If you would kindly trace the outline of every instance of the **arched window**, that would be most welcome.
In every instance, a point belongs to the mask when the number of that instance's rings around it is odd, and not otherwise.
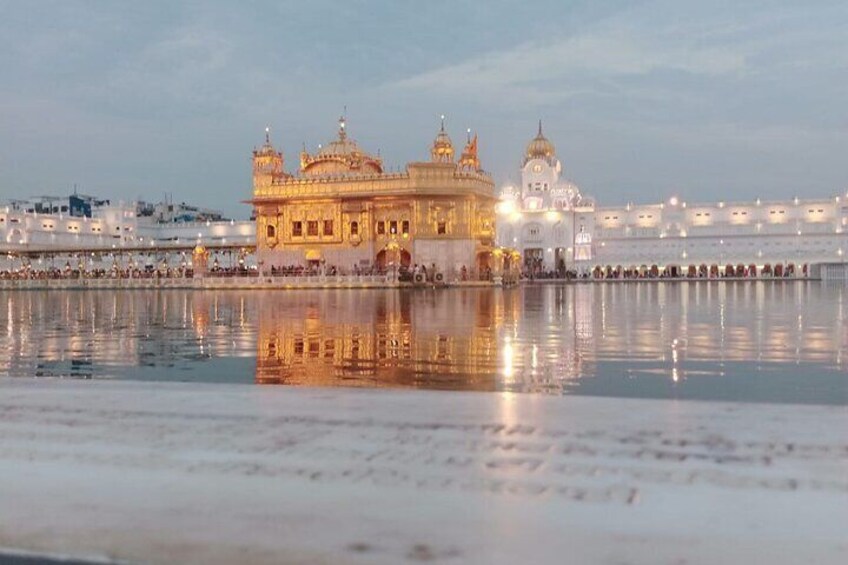
[[[274,225],[267,225],[266,228],[266,235],[268,239],[272,239],[276,237],[276,229]]]
[[[353,235],[358,235],[359,233],[359,229],[358,222],[353,220],[350,224],[350,234]]]

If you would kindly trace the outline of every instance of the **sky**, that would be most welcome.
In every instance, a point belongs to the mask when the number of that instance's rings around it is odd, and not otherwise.
[[[143,2],[0,0],[0,200],[81,192],[125,201],[172,199],[218,208],[235,217],[248,217],[251,188],[250,154],[270,126],[272,139],[284,152],[288,170],[295,171],[303,143],[311,150],[334,137],[339,116],[346,106],[348,134],[392,169],[426,158],[443,113],[455,145],[461,146],[467,127],[478,133],[482,163],[498,185],[517,180],[523,151],[541,119],[567,175],[601,205],[660,201],[676,195],[688,201],[831,196],[848,190],[848,3],[843,0],[799,1],[589,1],[511,2],[500,0],[361,1]]]

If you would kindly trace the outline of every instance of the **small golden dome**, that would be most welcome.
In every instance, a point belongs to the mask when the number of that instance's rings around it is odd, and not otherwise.
[[[434,141],[431,151],[432,162],[453,162],[454,150],[451,140],[445,130],[444,123],[445,115],[441,115],[441,128]]]
[[[542,128],[542,124],[540,119],[537,136],[531,140],[527,146],[526,153],[527,159],[541,158],[545,159],[555,156],[555,146],[543,135]]]

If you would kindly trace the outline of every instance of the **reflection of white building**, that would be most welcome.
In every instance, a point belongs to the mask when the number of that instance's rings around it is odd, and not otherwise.
[[[502,191],[498,208],[499,219],[497,229],[499,245],[517,249],[521,252],[525,269],[535,271],[562,270],[576,262],[588,263],[592,258],[591,233],[594,205],[591,200],[581,196],[579,189],[575,184],[561,177],[562,165],[555,153],[555,146],[543,135],[541,121],[537,136],[529,142],[522,165],[520,187],[507,185]]]
[[[584,272],[597,265],[628,268],[657,265],[660,269],[677,266],[685,274],[689,265],[751,265],[801,264],[842,262],[848,247],[845,231],[848,221],[848,195],[805,200],[691,203],[672,197],[664,203],[610,207],[596,207],[593,201],[581,195],[576,185],[560,178],[562,168],[551,142],[544,137],[540,126],[538,135],[528,144],[521,173],[521,186],[506,185],[501,191],[497,227],[499,245],[516,249],[522,254],[525,268],[537,271],[554,271],[566,268]]]

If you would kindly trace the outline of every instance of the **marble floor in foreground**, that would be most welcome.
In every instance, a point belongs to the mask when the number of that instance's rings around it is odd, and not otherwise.
[[[0,548],[88,559],[107,559],[159,563],[634,563],[848,563],[848,411],[843,407],[687,402],[528,395],[181,384],[0,379]]]

